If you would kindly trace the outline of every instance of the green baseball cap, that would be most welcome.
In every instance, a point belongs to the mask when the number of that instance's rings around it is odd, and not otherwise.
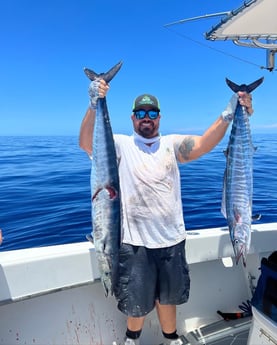
[[[159,111],[160,111],[160,106],[159,101],[155,96],[148,94],[144,94],[139,96],[135,99],[135,100],[133,104],[133,111],[140,109],[141,107],[145,105],[150,106]]]

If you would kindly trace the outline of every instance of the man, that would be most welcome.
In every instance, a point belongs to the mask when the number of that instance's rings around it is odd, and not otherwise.
[[[146,315],[155,307],[157,312],[164,338],[164,345],[182,345],[183,343],[177,333],[176,324],[176,305],[187,302],[189,295],[190,282],[188,266],[185,255],[185,245],[186,233],[183,217],[178,163],[184,163],[194,160],[213,149],[221,141],[233,117],[238,100],[244,106],[249,115],[253,112],[250,94],[240,92],[232,97],[226,108],[216,121],[212,124],[202,136],[190,135],[171,135],[161,136],[159,132],[159,125],[161,117],[159,100],[152,95],[145,94],[136,98],[133,107],[132,119],[134,131],[132,136],[120,135],[114,135],[118,164],[120,183],[123,221],[122,226],[122,242],[119,261],[119,275],[116,290],[116,297],[118,301],[118,307],[127,317],[127,327],[125,345],[138,345],[140,336]],[[90,104],[82,123],[80,133],[80,147],[92,156],[92,140],[97,99],[105,97],[109,89],[109,85],[101,78],[91,82],[89,89]]]

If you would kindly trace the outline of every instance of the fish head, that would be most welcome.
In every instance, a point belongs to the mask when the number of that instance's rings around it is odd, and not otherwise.
[[[237,265],[240,259],[242,259],[243,265],[246,266],[246,259],[249,249],[250,245],[250,241],[251,229],[249,225],[244,223],[237,223],[234,230],[234,237],[232,242],[235,255],[236,263]]]

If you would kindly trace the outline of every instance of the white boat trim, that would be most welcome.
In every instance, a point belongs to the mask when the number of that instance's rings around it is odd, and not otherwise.
[[[117,310],[116,302],[113,297],[106,298],[99,276],[93,244],[87,242],[0,252],[0,311],[1,315],[0,332],[0,345],[17,344],[47,344],[51,345],[74,344],[110,345],[115,341],[119,344],[125,332],[126,317]],[[186,248],[191,278],[191,291],[188,303],[178,306],[178,330],[189,338],[196,339],[196,335],[202,334],[205,338],[210,340],[229,336],[246,331],[250,328],[250,320],[241,320],[228,329],[216,310],[233,312],[238,310],[238,305],[250,298],[260,274],[259,268],[262,257],[268,257],[276,248],[277,223],[253,225],[251,245],[246,267],[234,264],[233,251],[227,228],[202,229],[188,232]],[[162,333],[154,310],[147,318],[141,339],[141,345],[158,344],[162,341]],[[203,341],[198,336],[196,345]]]

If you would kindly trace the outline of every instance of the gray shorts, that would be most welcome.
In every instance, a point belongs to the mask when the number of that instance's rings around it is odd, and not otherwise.
[[[139,246],[134,246],[127,244],[122,244],[119,257],[119,268],[117,285],[115,291],[115,296],[118,301],[118,309],[128,316],[137,317],[145,316],[154,308],[156,299],[162,304],[171,305],[177,305],[187,302],[189,296],[190,284],[190,280],[188,267],[185,255],[185,240],[180,243],[167,248],[151,249]]]

